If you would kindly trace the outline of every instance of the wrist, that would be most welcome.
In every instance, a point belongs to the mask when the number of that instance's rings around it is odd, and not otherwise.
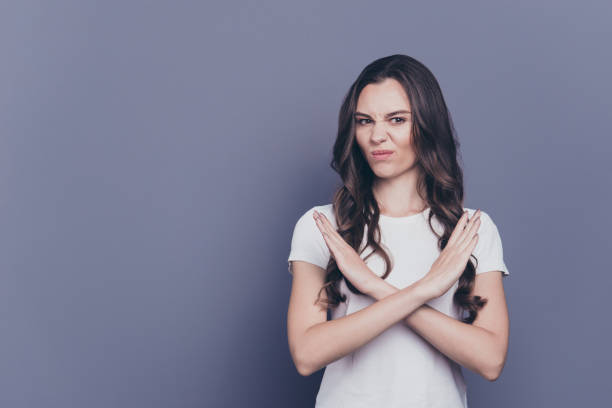
[[[437,297],[429,287],[429,286],[425,284],[421,280],[417,280],[419,281],[414,282],[411,286],[416,296],[424,303],[425,303],[436,297]]]
[[[386,281],[375,275],[369,282],[367,286],[367,290],[365,294],[377,300],[380,300],[398,291],[398,289],[393,286]]]
[[[363,293],[377,300],[380,300],[401,290],[406,290],[412,292],[412,295],[416,297],[423,304],[436,297],[422,281],[417,281],[403,289],[399,289],[394,286],[385,280],[381,279],[380,277],[376,276],[365,285],[366,290]]]

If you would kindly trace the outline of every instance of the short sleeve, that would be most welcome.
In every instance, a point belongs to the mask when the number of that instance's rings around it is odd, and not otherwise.
[[[478,233],[478,242],[472,254],[477,257],[478,264],[475,273],[478,274],[490,271],[501,271],[504,277],[510,275],[503,258],[503,251],[501,238],[498,229],[496,225],[488,214],[481,210],[481,224]]]
[[[324,213],[329,220],[329,214],[320,207],[313,207],[301,216],[298,220],[294,228],[291,243],[290,253],[288,259],[288,270],[292,275],[291,261],[297,260],[309,262],[322,268],[326,269],[328,263],[331,256],[329,249],[313,217],[314,210]]]

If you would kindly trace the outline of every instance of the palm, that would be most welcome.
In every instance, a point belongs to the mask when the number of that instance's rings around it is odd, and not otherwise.
[[[360,256],[338,233],[324,215],[315,211],[314,216],[318,227],[339,269],[346,278],[361,292],[367,293],[372,281],[379,278],[366,264]]]
[[[477,231],[480,224],[480,210],[477,210],[470,220],[467,219],[467,212],[460,218],[446,246],[433,264],[429,272],[419,282],[430,289],[435,297],[441,296],[457,281],[465,269],[467,262],[477,243],[478,239]]]

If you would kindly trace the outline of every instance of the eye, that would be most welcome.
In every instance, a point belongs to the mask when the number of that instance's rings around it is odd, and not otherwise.
[[[364,125],[368,123],[369,123],[370,119],[362,118],[358,118],[354,121],[358,124],[360,125]],[[362,122],[364,121],[368,121],[366,123]]]
[[[395,117],[391,119],[392,121],[396,119],[400,120],[396,122],[392,122],[395,123],[399,123],[397,124],[405,122],[405,119],[400,117]]]

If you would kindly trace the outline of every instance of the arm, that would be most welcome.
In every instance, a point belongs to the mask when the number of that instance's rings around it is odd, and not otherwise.
[[[392,325],[405,319],[407,315],[424,303],[427,297],[418,285],[412,285],[389,294],[379,301],[358,311],[334,320],[326,321],[326,314],[324,308],[314,305],[314,300],[325,279],[325,270],[308,262],[294,261],[293,269],[294,279],[288,313],[288,325],[290,350],[298,372],[302,375],[307,376],[350,353],[369,342]]]
[[[412,329],[448,357],[492,381],[498,377],[504,364],[507,346],[508,330],[508,319],[500,273],[477,274],[474,292],[488,299],[487,305],[479,311],[477,319],[470,325],[459,321],[426,305],[410,311],[405,320]],[[425,301],[441,296],[452,287],[464,271],[466,264],[478,241],[478,231],[480,224],[480,209],[468,220],[468,211],[465,211],[457,223],[446,245],[426,275],[418,281],[419,290],[424,291]],[[347,244],[323,214],[314,213],[314,217],[327,245],[343,275],[353,283],[362,293],[369,294],[380,302],[390,296],[395,296],[397,289],[372,272],[352,247]]]
[[[425,304],[419,307],[404,320],[407,325],[441,352],[459,364],[468,368],[490,381],[495,381],[500,375],[506,360],[508,343],[509,323],[502,281],[502,274],[498,271],[490,271],[494,273],[484,273],[476,275],[474,293],[488,299],[487,304],[480,310],[476,319],[471,325],[455,319]],[[379,278],[367,294],[379,300],[396,293],[398,289],[386,281]]]

